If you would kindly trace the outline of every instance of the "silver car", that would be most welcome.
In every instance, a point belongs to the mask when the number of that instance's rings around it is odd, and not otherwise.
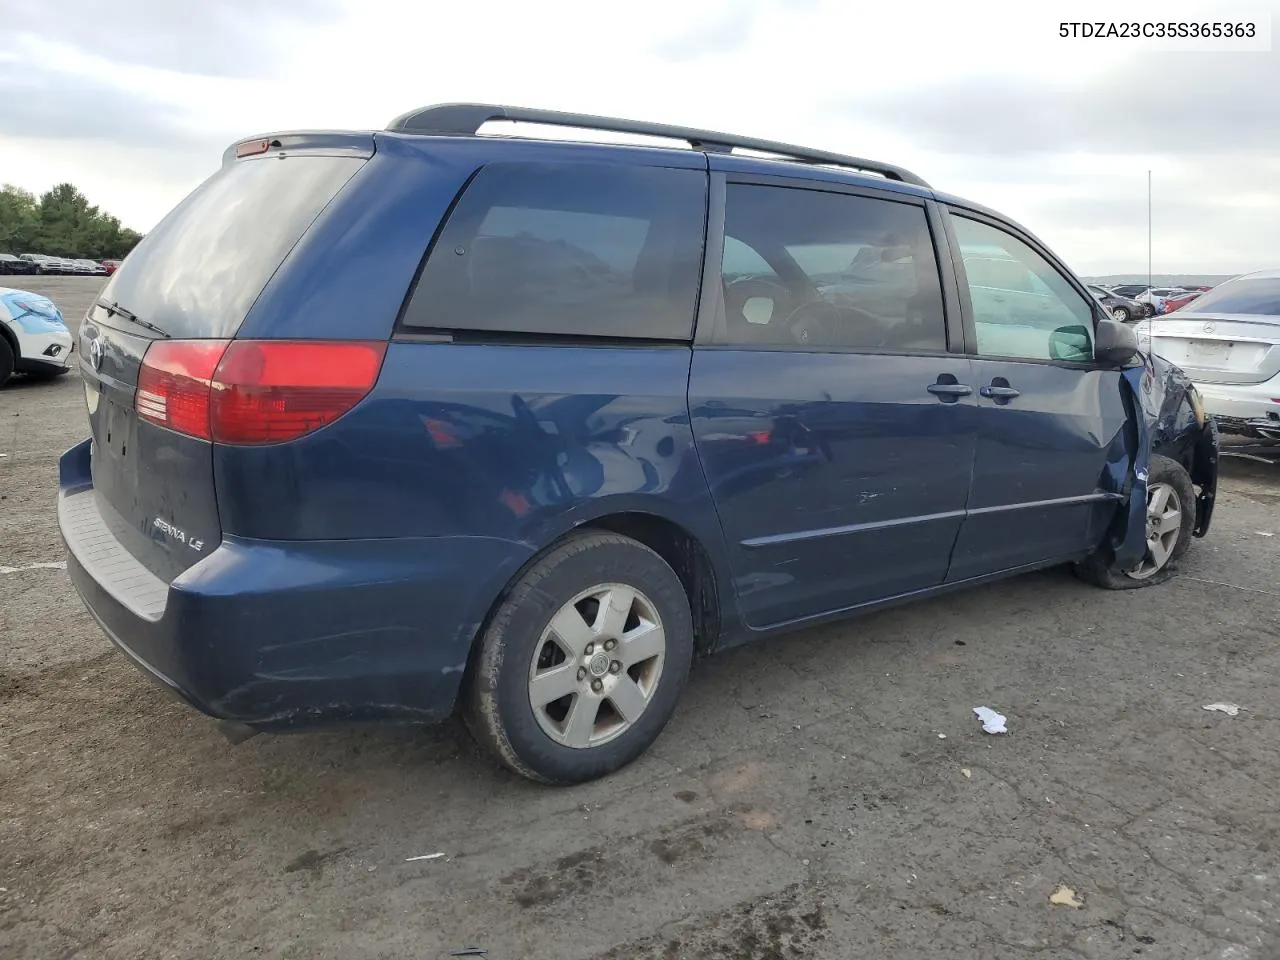
[[[1223,432],[1280,440],[1280,270],[1268,270],[1236,277],[1215,287],[1182,310],[1143,321],[1138,327],[1139,343],[1183,369],[1198,387],[1207,412],[1216,418]]]

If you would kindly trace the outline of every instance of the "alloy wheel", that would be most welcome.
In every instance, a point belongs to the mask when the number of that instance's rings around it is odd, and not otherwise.
[[[620,583],[604,583],[581,592],[557,611],[543,632],[535,650],[529,673],[529,701],[539,726],[555,743],[577,749],[596,747],[613,739],[634,725],[648,707],[661,675],[666,654],[666,635],[655,605],[640,591]]]
[[[1182,505],[1177,492],[1171,485],[1157,482],[1149,485],[1147,493],[1146,530],[1146,553],[1142,561],[1126,573],[1128,577],[1138,580],[1149,579],[1167,566],[1180,534],[1182,523]]]

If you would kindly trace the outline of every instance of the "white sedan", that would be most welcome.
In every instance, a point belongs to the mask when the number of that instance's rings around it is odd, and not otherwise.
[[[0,287],[0,387],[15,373],[24,373],[34,377],[48,378],[64,374],[70,369],[73,346],[73,339],[57,307],[48,298],[22,290]]]
[[[1183,369],[1195,383],[1208,413],[1214,416],[1223,432],[1280,440],[1280,269],[1243,275],[1223,283],[1177,312],[1141,321],[1137,330],[1140,344]]]

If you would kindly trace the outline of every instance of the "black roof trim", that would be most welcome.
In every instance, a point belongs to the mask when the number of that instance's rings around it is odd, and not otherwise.
[[[728,153],[737,148],[757,151],[793,161],[850,168],[878,174],[886,178],[928,189],[928,182],[907,170],[890,164],[778,142],[672,125],[502,105],[456,103],[429,106],[408,112],[394,119],[387,127],[389,131],[424,135],[475,136],[486,122],[503,120],[650,136],[685,141],[695,150]]]

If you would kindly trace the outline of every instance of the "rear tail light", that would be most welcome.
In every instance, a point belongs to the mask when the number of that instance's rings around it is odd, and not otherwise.
[[[140,368],[134,406],[140,418],[182,433],[204,439],[211,439],[210,429],[211,381],[220,360],[227,348],[227,340],[182,341],[158,339],[149,345]]]
[[[142,361],[134,407],[143,419],[188,435],[227,444],[264,444],[292,440],[338,419],[367,395],[377,380],[386,346],[384,342],[159,340],[152,343]]]

